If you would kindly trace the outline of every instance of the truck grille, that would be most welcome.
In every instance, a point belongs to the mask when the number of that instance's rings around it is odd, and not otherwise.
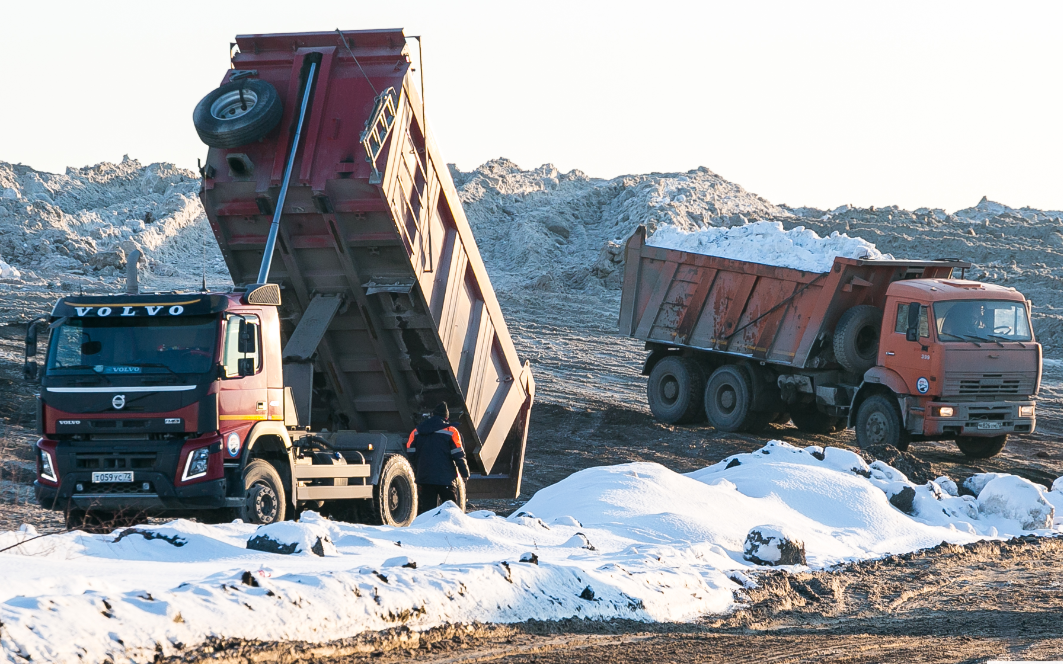
[[[1010,373],[952,373],[946,374],[944,384],[944,396],[992,396],[1010,395],[1025,396],[1033,394],[1036,377],[1022,372]]]
[[[76,468],[80,470],[112,470],[135,469],[150,469],[154,467],[157,455],[153,453],[146,453],[116,456],[112,454],[98,454],[78,453],[76,457]]]

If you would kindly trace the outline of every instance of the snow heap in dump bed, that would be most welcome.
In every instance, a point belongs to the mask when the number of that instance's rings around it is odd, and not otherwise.
[[[875,245],[865,240],[834,232],[823,238],[815,232],[800,226],[787,231],[779,221],[762,221],[729,228],[710,228],[691,232],[672,226],[661,227],[647,239],[647,245],[694,253],[819,273],[829,272],[836,257],[889,260],[893,257],[877,250]]]
[[[681,621],[733,609],[735,591],[754,583],[764,565],[804,559],[811,568],[991,537],[1060,534],[1063,493],[1008,475],[977,475],[958,485],[944,478],[918,485],[884,462],[866,463],[852,451],[772,443],[753,453],[737,455],[685,476],[653,463],[637,463],[587,469],[539,492],[509,519],[485,511],[464,515],[450,503],[422,515],[407,529],[345,524],[305,511],[298,521],[261,527],[238,523],[211,526],[182,520],[95,536],[72,532],[28,541],[33,530],[0,533],[0,563],[8,573],[0,587],[0,662],[152,661],[213,637],[320,642],[403,625],[419,630],[449,622],[513,622],[572,618]]]

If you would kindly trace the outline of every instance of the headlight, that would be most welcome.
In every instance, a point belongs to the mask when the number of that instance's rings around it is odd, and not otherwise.
[[[181,480],[186,480],[205,475],[207,471],[209,456],[209,448],[205,447],[194,450],[189,456],[183,476]]]
[[[1035,405],[1025,405],[1023,406],[1019,406],[1019,417],[1029,418],[1034,417],[1035,411]]]
[[[235,432],[231,432],[226,439],[226,445],[229,456],[234,458],[238,456],[241,444],[240,436]]]
[[[943,406],[936,409],[938,417],[946,418],[954,417],[955,411],[953,407]]]
[[[41,456],[41,477],[52,482],[58,482],[57,475],[52,459],[51,454],[45,450],[38,448]]]

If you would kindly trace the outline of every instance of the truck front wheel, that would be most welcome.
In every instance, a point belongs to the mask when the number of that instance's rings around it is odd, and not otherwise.
[[[680,424],[696,422],[701,419],[702,413],[701,395],[704,379],[700,367],[692,359],[672,355],[662,359],[653,366],[647,385],[647,396],[650,409],[656,420],[670,424]]]
[[[273,465],[262,459],[254,459],[249,462],[243,473],[243,479],[246,495],[244,505],[236,510],[236,518],[240,518],[246,523],[259,524],[263,525],[283,521],[286,513],[286,499],[284,485],[280,475]]]
[[[712,426],[721,431],[738,432],[746,430],[750,422],[752,399],[752,389],[746,373],[737,365],[725,365],[718,368],[711,376],[705,389],[704,398],[704,406],[707,417]],[[765,419],[765,424],[770,420]]]
[[[881,394],[876,394],[869,397],[860,405],[856,420],[856,435],[859,446],[863,449],[879,445],[890,445],[901,451],[907,450],[910,443],[909,434],[904,428],[900,411],[893,399]]]
[[[987,437],[961,436],[956,439],[956,443],[963,454],[968,457],[981,459],[993,457],[1002,451],[1007,442],[1007,434],[997,436]]]
[[[400,455],[392,454],[384,459],[378,482],[374,487],[373,496],[373,517],[375,522],[379,524],[400,527],[405,527],[412,523],[417,514],[417,495],[413,471],[408,461]]]

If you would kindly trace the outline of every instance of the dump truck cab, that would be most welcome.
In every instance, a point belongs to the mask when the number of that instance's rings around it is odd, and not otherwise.
[[[260,432],[252,431],[258,423],[274,422],[283,429],[285,409],[276,306],[253,304],[258,292],[209,293],[168,293],[65,297],[56,304],[51,315],[49,349],[41,375],[41,391],[39,399],[38,496],[45,505],[152,512],[221,508],[241,504],[239,477]],[[273,445],[288,439],[273,436]]]
[[[1041,347],[1034,338],[1030,317],[1030,303],[1015,289],[961,279],[916,279],[893,282],[887,292],[876,366],[865,373],[865,385],[882,385],[901,398],[905,429],[912,435],[928,438],[994,438],[1010,433],[1031,433],[1035,427],[1035,400],[1041,377]],[[852,412],[856,413],[867,390],[861,390]]]

